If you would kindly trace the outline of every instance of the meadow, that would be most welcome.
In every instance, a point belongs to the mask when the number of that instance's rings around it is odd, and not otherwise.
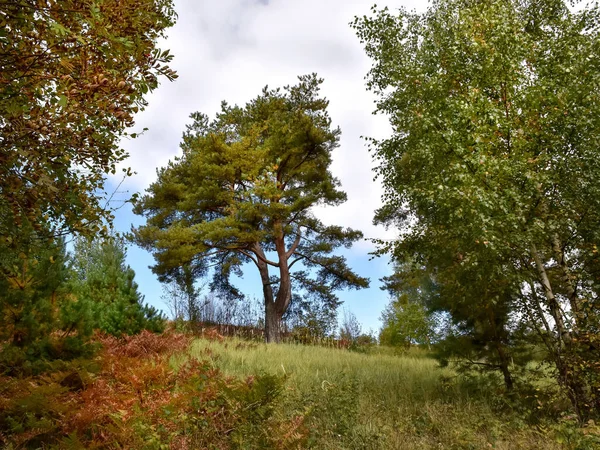
[[[476,388],[477,381],[459,375],[451,369],[442,367],[424,350],[414,349],[400,353],[390,348],[373,348],[362,353],[331,348],[293,344],[276,345],[247,342],[235,339],[215,340],[200,339],[193,342],[188,354],[182,354],[171,361],[176,367],[189,357],[208,361],[226,375],[243,379],[262,374],[276,375],[285,378],[284,388],[277,402],[275,414],[281,421],[301,417],[308,437],[304,444],[308,448],[331,449],[535,449],[584,448],[586,444],[566,427],[549,429],[550,425],[541,420],[534,425],[523,418],[523,411],[517,411],[505,402],[488,382]]]
[[[7,449],[145,449],[150,450],[223,449],[337,449],[545,449],[592,450],[599,447],[600,434],[595,423],[580,429],[574,417],[563,414],[565,400],[547,393],[558,392],[549,377],[541,374],[536,388],[529,392],[522,390],[512,398],[502,394],[502,381],[479,374],[466,375],[450,367],[442,368],[429,352],[416,348],[401,351],[385,346],[360,347],[356,350],[290,343],[268,344],[211,334],[207,338],[171,331],[159,335],[145,331],[137,335],[119,338],[97,333],[94,338],[95,355],[69,360],[41,361],[36,365],[21,364],[19,372],[0,376],[0,447]]]

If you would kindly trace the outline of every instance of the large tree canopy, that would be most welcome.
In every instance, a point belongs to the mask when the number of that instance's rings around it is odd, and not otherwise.
[[[573,13],[562,0],[436,0],[424,14],[374,9],[374,17],[357,19],[354,25],[374,63],[368,77],[368,86],[379,95],[378,111],[390,115],[393,137],[372,143],[378,165],[377,172],[385,187],[384,203],[375,220],[403,228],[402,239],[382,249],[393,251],[399,260],[412,260],[431,271],[447,294],[444,309],[452,311],[454,302],[463,301],[462,314],[472,311],[470,320],[485,311],[507,308],[519,318],[531,317],[530,325],[546,343],[560,378],[581,418],[592,408],[589,394],[599,399],[591,352],[581,356],[585,346],[597,349],[598,330],[597,309],[599,288],[597,246],[600,236],[600,160],[598,154],[600,131],[600,17],[597,5]],[[517,302],[524,309],[515,311]]]
[[[156,47],[157,41],[174,22],[175,14],[170,0],[0,0],[0,208],[4,219],[0,231],[2,235],[17,235],[24,220],[42,230],[41,223],[51,224],[54,234],[98,230],[111,215],[102,205],[104,180],[127,155],[118,145],[127,127],[133,125],[133,114],[145,106],[143,95],[157,87],[159,74],[171,79],[177,75],[164,64],[170,60],[170,55]]]
[[[312,214],[311,208],[317,205],[340,205],[347,197],[339,188],[339,181],[330,173],[331,153],[338,145],[340,130],[331,128],[331,121],[326,111],[328,102],[318,96],[321,80],[313,75],[301,77],[298,85],[279,90],[266,90],[244,107],[224,105],[214,121],[199,113],[192,114],[193,124],[187,127],[181,146],[183,155],[158,172],[158,179],[136,205],[135,212],[147,216],[147,224],[134,230],[135,241],[155,254],[156,264],[153,269],[164,280],[173,279],[183,266],[191,265],[199,276],[205,274],[209,267],[218,267],[211,287],[235,293],[229,282],[231,272],[241,274],[241,266],[248,261],[257,267],[262,279],[266,318],[266,334],[269,341],[279,341],[281,318],[291,304],[293,283],[295,295],[302,291],[321,300],[334,309],[339,303],[334,291],[338,289],[366,287],[369,281],[356,275],[346,265],[344,257],[330,254],[339,246],[349,247],[362,236],[361,232],[336,226],[326,226]]]

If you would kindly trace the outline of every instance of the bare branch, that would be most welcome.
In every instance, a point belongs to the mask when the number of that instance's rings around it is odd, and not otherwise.
[[[249,247],[248,250],[252,251],[257,257],[259,260],[265,263],[274,267],[279,267],[279,263],[276,263],[266,258],[264,252],[261,247],[259,243],[254,243],[254,247]]]

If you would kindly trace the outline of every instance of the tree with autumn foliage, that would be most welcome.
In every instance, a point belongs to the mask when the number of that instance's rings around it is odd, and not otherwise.
[[[106,232],[113,215],[106,207],[103,190],[106,179],[128,155],[119,146],[120,139],[136,137],[126,130],[133,125],[133,115],[146,106],[144,96],[157,87],[160,75],[172,81],[177,75],[167,66],[172,56],[156,47],[157,41],[174,22],[176,16],[171,0],[0,0],[0,287],[0,318],[3,340],[10,338],[15,345],[28,348],[60,330],[81,322],[80,306],[67,291],[64,282],[64,244],[60,237],[70,233],[95,235],[98,231]],[[68,309],[70,318],[63,320],[60,314]]]
[[[206,275],[210,267],[215,268],[211,289],[242,296],[230,283],[230,274],[241,275],[244,263],[253,264],[259,272],[264,296],[267,342],[279,342],[281,335],[281,320],[294,298],[303,295],[317,299],[330,308],[336,308],[339,303],[335,290],[366,287],[369,281],[355,274],[347,265],[344,257],[331,254],[340,245],[347,248],[363,236],[361,232],[336,226],[326,226],[311,213],[315,205],[338,205],[346,200],[346,194],[339,189],[340,182],[329,171],[332,151],[338,147],[340,131],[332,127],[327,111],[328,102],[319,96],[320,79],[315,75],[300,77],[298,84],[281,90],[264,90],[262,94],[242,107],[223,104],[221,111],[213,121],[201,113],[192,114],[193,124],[187,127],[181,146],[183,155],[158,172],[158,178],[135,206],[135,212],[147,217],[147,224],[133,230],[134,238],[139,245],[153,252],[156,262],[153,270],[164,280],[171,280],[182,266],[191,266],[198,276]]]
[[[125,131],[133,125],[133,115],[146,105],[144,95],[157,88],[159,75],[172,80],[177,76],[167,65],[171,58],[168,51],[157,49],[157,41],[174,22],[176,16],[171,0],[0,0],[0,208],[7,221],[17,226],[8,228],[3,220],[1,236],[10,236],[27,221],[40,232],[50,232],[55,235],[67,232],[94,232],[104,227],[104,221],[112,218],[111,212],[104,207],[102,193],[105,179],[127,155],[119,146],[119,139],[136,136]]]

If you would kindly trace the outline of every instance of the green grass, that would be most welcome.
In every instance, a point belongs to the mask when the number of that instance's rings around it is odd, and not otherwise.
[[[229,339],[222,341],[195,340],[188,355],[173,361],[176,366],[186,357],[208,360],[227,375],[234,377],[246,377],[261,374],[274,374],[286,377],[285,389],[277,406],[277,417],[284,418],[302,417],[308,438],[303,448],[330,449],[545,449],[571,448],[557,445],[555,434],[546,432],[544,427],[532,427],[513,412],[499,413],[495,403],[499,395],[492,390],[474,395],[452,370],[439,368],[437,362],[427,357],[425,352],[413,351],[403,355],[377,350],[367,353],[359,353],[329,348],[288,344],[270,345]]]

